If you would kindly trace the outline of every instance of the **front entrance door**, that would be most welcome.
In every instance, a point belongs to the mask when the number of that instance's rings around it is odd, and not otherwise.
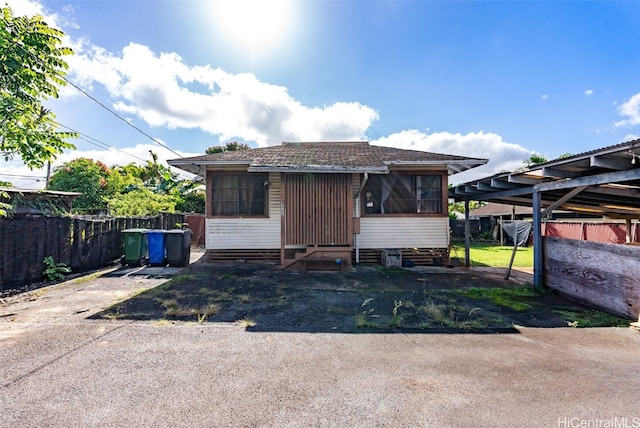
[[[284,217],[284,232],[283,241],[284,245],[299,246],[351,246],[353,237],[353,203],[351,193],[351,186],[352,180],[350,174],[285,174]]]

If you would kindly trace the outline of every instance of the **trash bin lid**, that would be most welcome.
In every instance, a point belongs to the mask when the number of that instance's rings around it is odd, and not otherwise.
[[[145,231],[147,232],[145,233],[150,234],[164,234],[165,232],[164,230],[160,229],[149,229]]]
[[[189,229],[172,229],[170,230],[165,230],[164,232],[167,234],[190,234],[193,232]]]

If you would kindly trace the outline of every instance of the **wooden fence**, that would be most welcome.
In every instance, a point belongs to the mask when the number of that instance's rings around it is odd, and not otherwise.
[[[548,236],[543,239],[543,260],[545,284],[565,295],[612,313],[636,320],[640,314],[640,285],[637,280],[640,275],[640,266],[637,261],[640,257],[640,246],[612,244],[558,238]]]
[[[18,288],[31,283],[42,281],[44,268],[43,260],[50,255],[56,263],[63,263],[70,267],[73,272],[82,272],[102,267],[120,258],[123,252],[122,230],[133,228],[160,229],[174,229],[178,223],[184,223],[184,214],[175,214],[163,213],[154,217],[126,218],[55,217],[26,217],[0,218],[0,290]]]

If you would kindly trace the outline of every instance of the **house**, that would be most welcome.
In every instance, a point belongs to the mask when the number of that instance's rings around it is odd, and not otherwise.
[[[82,193],[45,190],[21,189],[10,187],[0,187],[0,201],[11,205],[11,208],[7,210],[8,214],[13,216],[18,215],[51,215],[64,213],[68,215],[71,211],[73,201],[82,195]]]
[[[367,142],[286,142],[278,146],[211,154],[167,161],[170,165],[205,177],[207,190],[205,250],[210,261],[265,261],[277,263],[281,266],[302,269],[318,262],[342,268],[355,263],[381,263],[384,256],[401,254],[403,259],[417,265],[444,263],[448,257],[449,240],[447,207],[448,197],[448,176],[486,163],[487,159],[480,159],[371,145]]]

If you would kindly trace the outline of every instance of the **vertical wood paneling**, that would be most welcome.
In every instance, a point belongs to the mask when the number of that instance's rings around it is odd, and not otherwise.
[[[285,245],[351,245],[352,238],[351,227],[352,204],[351,195],[351,175],[343,174],[287,174],[285,180],[286,208],[285,235]]]

